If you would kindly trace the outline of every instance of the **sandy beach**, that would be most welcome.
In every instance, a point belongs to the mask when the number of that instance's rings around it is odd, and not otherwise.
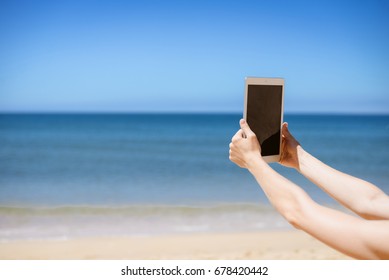
[[[211,233],[144,237],[96,238],[74,239],[62,241],[16,241],[0,243],[0,259],[91,259],[209,259],[270,259],[274,260],[301,259],[349,259],[348,257],[330,248],[301,231],[289,230],[291,231],[267,231],[244,233]]]

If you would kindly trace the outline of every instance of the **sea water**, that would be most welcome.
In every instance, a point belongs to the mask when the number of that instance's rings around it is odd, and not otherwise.
[[[29,239],[63,239],[84,236],[114,236],[145,235],[218,231],[248,231],[266,229],[286,229],[290,227],[279,214],[274,211],[256,182],[247,170],[242,169],[229,161],[228,154],[230,139],[239,128],[240,115],[236,114],[0,114],[0,240]],[[286,115],[284,119],[289,123],[289,129],[306,150],[324,162],[342,171],[372,182],[389,194],[389,116],[341,115]],[[339,209],[335,201],[295,171],[273,163],[273,168],[306,190],[309,195],[319,203]]]

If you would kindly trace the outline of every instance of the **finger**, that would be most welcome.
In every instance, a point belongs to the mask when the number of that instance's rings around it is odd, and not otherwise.
[[[247,136],[249,136],[254,134],[250,128],[247,122],[243,119],[241,119],[240,122],[240,126],[243,131],[243,133]]]
[[[245,168],[244,162],[241,160],[233,156],[230,156],[229,158],[231,162],[235,163],[237,165],[242,168]]]
[[[232,156],[230,152],[229,156],[229,160],[235,163],[234,161],[235,159],[233,155]]]
[[[282,135],[285,137],[290,137],[291,135],[288,129],[288,123],[286,122],[284,122],[282,126]]]
[[[243,138],[243,133],[242,129],[241,129],[237,131],[236,134],[232,137],[231,142],[234,142],[242,138]]]
[[[228,154],[230,157],[234,155],[234,152],[231,150],[234,148],[230,148],[228,151]]]

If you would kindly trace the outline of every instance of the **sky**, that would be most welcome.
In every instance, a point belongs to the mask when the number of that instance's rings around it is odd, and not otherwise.
[[[243,112],[244,80],[246,76],[285,78],[285,112],[320,113],[389,113],[389,1],[267,1],[202,1],[130,1],[39,1],[2,0],[0,4],[0,112]]]

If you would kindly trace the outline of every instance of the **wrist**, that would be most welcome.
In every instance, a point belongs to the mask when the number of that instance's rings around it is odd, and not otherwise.
[[[265,162],[262,157],[260,153],[256,153],[249,156],[246,161],[247,168],[251,173],[254,168],[263,163],[265,163]]]

